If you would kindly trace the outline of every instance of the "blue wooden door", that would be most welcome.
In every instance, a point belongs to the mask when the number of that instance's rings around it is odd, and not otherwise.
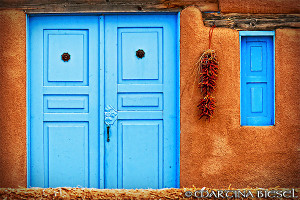
[[[30,17],[29,31],[29,37],[30,44],[28,50],[30,61],[29,60],[30,88],[30,121],[28,145],[29,186],[34,187],[54,187],[63,186],[74,187],[78,186],[85,187],[99,187],[99,102],[98,87],[99,83],[98,74],[99,57],[98,50],[98,17],[88,16],[83,17],[75,16],[49,16],[47,17]],[[70,56],[69,60],[63,60],[62,56],[64,53]]]
[[[105,143],[105,188],[153,188],[178,187],[178,174],[177,127],[176,123],[178,118],[177,113],[177,52],[177,15],[107,15],[105,19],[105,86],[105,97],[106,111],[110,117],[110,112],[117,113],[117,121],[107,117],[113,124],[110,128],[110,141]],[[142,56],[137,56],[137,51],[144,52]]]
[[[30,108],[29,115],[28,160],[29,186],[36,187],[55,187],[66,186],[71,187],[120,188],[151,188],[178,187],[178,119],[177,40],[177,15],[107,15],[103,17],[93,16],[46,16],[29,17],[29,75],[30,95],[29,104]],[[138,57],[137,50],[143,51],[145,55]]]

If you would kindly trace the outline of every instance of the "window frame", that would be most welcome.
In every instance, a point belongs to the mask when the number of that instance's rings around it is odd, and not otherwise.
[[[275,101],[276,97],[275,92],[275,81],[276,83],[275,74],[275,51],[275,31],[239,31],[239,36],[240,54],[240,96],[240,126],[248,126],[252,127],[261,126],[275,126],[276,122],[275,115],[276,110],[275,109]],[[273,103],[272,101],[273,107],[273,111],[274,109],[273,116],[273,124],[269,125],[243,125],[242,122],[242,111],[241,107],[242,103],[242,96],[241,98],[242,90],[242,77],[241,73],[242,67],[242,37],[246,37],[244,36],[271,36],[273,40],[273,67]]]

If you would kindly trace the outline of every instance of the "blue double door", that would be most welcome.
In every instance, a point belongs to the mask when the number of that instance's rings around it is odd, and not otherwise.
[[[178,131],[178,94],[177,15],[167,14],[163,15],[116,15],[94,16],[29,16],[29,31],[28,62],[29,82],[28,143],[28,187],[66,187],[121,188],[155,188],[178,187],[179,183],[178,164],[179,156]]]

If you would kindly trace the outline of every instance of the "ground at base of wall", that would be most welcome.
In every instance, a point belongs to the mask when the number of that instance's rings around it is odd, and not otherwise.
[[[236,189],[232,188],[222,189],[212,189],[204,187],[202,188],[184,188],[176,189],[172,188],[168,189],[160,189],[156,190],[152,189],[138,189],[134,190],[118,189],[99,189],[77,188],[0,188],[0,199],[200,199],[225,199],[229,198],[238,199],[275,199],[273,198],[282,199],[299,199],[300,193],[299,195],[300,188],[280,188],[278,187],[265,189],[261,188],[250,188]]]

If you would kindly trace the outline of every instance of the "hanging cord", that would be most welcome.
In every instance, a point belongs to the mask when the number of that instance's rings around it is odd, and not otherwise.
[[[214,25],[210,28],[209,33],[209,49],[204,51],[200,58],[199,59],[197,64],[198,66],[198,74],[197,72],[199,79],[198,86],[200,89],[203,96],[200,100],[198,107],[201,113],[200,114],[200,120],[203,116],[204,117],[209,120],[213,117],[214,111],[216,107],[216,101],[214,97],[212,96],[212,92],[215,91],[218,71],[218,62],[216,56],[215,51],[211,49],[211,44],[213,31],[216,26]]]
[[[197,62],[194,69],[191,71],[191,75],[197,70],[197,77],[195,78],[192,90],[192,94],[193,94],[195,82],[196,82],[199,76],[198,75],[199,74],[201,73],[202,69],[202,65],[200,63],[203,57],[204,53],[205,54],[204,52]],[[211,46],[212,35],[213,33],[213,29],[217,26],[215,26],[215,22],[214,21],[213,25],[209,31],[209,50]],[[187,83],[186,86],[186,87],[184,87],[181,93],[181,97],[183,94],[184,90],[185,90],[188,85]],[[198,82],[202,82],[202,79],[198,81]],[[201,91],[202,93],[202,89],[201,87]]]
[[[214,24],[209,31],[209,50],[211,47],[211,43],[213,31],[216,26]]]

